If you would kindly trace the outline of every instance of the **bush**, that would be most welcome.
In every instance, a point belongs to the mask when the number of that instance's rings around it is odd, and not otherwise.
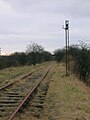
[[[55,60],[58,62],[59,62],[64,58],[65,54],[65,50],[63,49],[59,49],[54,51]]]

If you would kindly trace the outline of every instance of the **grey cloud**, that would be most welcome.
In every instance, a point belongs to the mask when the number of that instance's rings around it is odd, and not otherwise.
[[[90,8],[90,4],[89,0],[0,0],[3,2],[3,6],[1,6],[5,9],[0,9],[0,42],[2,43],[1,45],[12,49],[14,48],[15,50],[15,47],[11,48],[10,45],[10,44],[16,46],[23,46],[19,49],[23,49],[25,46],[25,44],[28,44],[30,40],[31,41],[39,42],[40,45],[40,43],[48,49],[50,50],[55,49],[59,47],[63,47],[65,43],[64,36],[64,31],[62,28],[65,19],[69,19],[70,21],[70,32],[71,36],[70,41],[71,44],[77,41],[77,43],[80,38],[83,39],[90,39],[89,33],[90,29],[89,27],[90,25],[90,12],[89,14]]]
[[[50,12],[51,13],[55,12],[56,13],[61,12],[61,13],[68,10],[70,6],[71,5],[73,0],[71,1],[72,0],[68,0],[68,2],[65,1],[67,0],[60,1],[62,0],[32,0],[34,1],[30,0],[7,0],[5,1],[9,2],[14,9],[19,12],[24,12],[29,13],[30,12],[34,13],[37,12],[35,13],[41,12],[39,13],[43,12],[47,12],[45,13]]]
[[[12,8],[16,11],[24,13],[33,14],[31,13],[36,14],[34,13],[38,14],[39,13],[44,14],[46,11],[46,13],[50,13],[51,15],[51,13],[60,14],[65,14],[65,13],[72,16],[79,17],[90,17],[90,0],[32,0],[34,1],[30,0],[4,0],[7,1],[10,5],[11,3]]]
[[[2,19],[0,20],[1,26],[3,22],[4,25],[1,27],[4,28],[0,30],[2,34],[4,31],[4,33],[8,32],[7,33],[11,32],[9,33],[24,33],[22,34],[27,33],[31,33],[36,31],[37,32],[46,32],[44,31],[48,32],[48,30],[52,28],[55,29],[55,26],[57,26],[60,20],[60,16],[58,15],[48,13],[44,13],[43,15],[42,10],[40,14],[40,12],[38,13],[36,12],[35,14],[31,13],[30,15],[24,14],[24,15],[20,13],[18,13],[14,16],[15,15],[11,16],[12,15],[8,16],[1,17]],[[4,22],[3,20],[4,18]]]
[[[72,6],[71,7],[70,13],[72,16],[82,18],[80,17],[84,18],[87,17],[85,18],[89,17],[90,19],[90,0],[75,0]]]

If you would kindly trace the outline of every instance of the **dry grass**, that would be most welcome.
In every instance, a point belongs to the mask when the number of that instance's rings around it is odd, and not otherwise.
[[[85,84],[74,77],[70,75],[71,76],[66,77],[65,74],[65,68],[64,64],[55,64],[57,63],[53,64],[53,67],[50,72],[47,78],[46,77],[47,81],[49,78],[50,82],[48,92],[46,97],[45,100],[43,108],[44,108],[40,118],[39,119],[39,120],[90,120],[90,88],[86,87]],[[28,108],[28,111],[27,111],[20,116],[22,117],[17,119],[24,120],[38,120],[38,119],[38,118],[31,116]],[[15,120],[17,120],[16,118]]]
[[[37,67],[39,65],[34,66],[33,65],[29,66],[15,67],[7,68],[3,70],[0,70],[0,87],[15,79],[18,78],[23,75],[31,71],[32,69]]]
[[[52,74],[52,81],[51,81],[47,97],[45,104],[45,111],[47,111],[47,115],[46,113],[47,119],[45,120],[90,120],[90,88],[86,87],[84,83],[83,83],[77,79],[72,77],[73,76],[67,76],[69,77],[64,76],[65,72],[65,68],[63,64],[57,64],[56,66],[55,64],[51,72],[55,74]]]

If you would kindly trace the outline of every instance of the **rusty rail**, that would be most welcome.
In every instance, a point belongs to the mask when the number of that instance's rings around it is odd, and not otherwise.
[[[50,66],[46,71],[44,75],[39,79],[39,81],[33,89],[28,92],[26,96],[16,109],[8,119],[9,120],[13,120],[14,116],[16,115],[23,105],[27,100],[27,99],[31,97],[31,96],[40,84],[42,80],[46,77],[50,69]]]
[[[0,91],[14,84],[14,83],[27,77],[40,68],[41,67],[37,68],[33,70],[29,73],[25,75],[20,78],[13,81],[5,85],[0,88]]]

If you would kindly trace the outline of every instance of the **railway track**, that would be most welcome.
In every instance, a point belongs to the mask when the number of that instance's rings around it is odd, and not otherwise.
[[[40,67],[35,69],[30,72],[25,74],[17,79],[14,80],[0,87],[0,91],[7,87],[12,85],[16,82],[20,80],[24,79],[29,76],[34,72],[40,68],[41,66]]]
[[[40,84],[41,82],[45,77],[49,71],[50,67],[46,68],[48,69],[42,67],[38,69],[31,73],[26,75],[27,76],[22,76],[24,77],[20,80],[13,81],[15,82],[10,84],[9,84],[0,89],[0,120],[12,120],[16,114],[21,108],[23,105],[32,94],[37,88]]]

